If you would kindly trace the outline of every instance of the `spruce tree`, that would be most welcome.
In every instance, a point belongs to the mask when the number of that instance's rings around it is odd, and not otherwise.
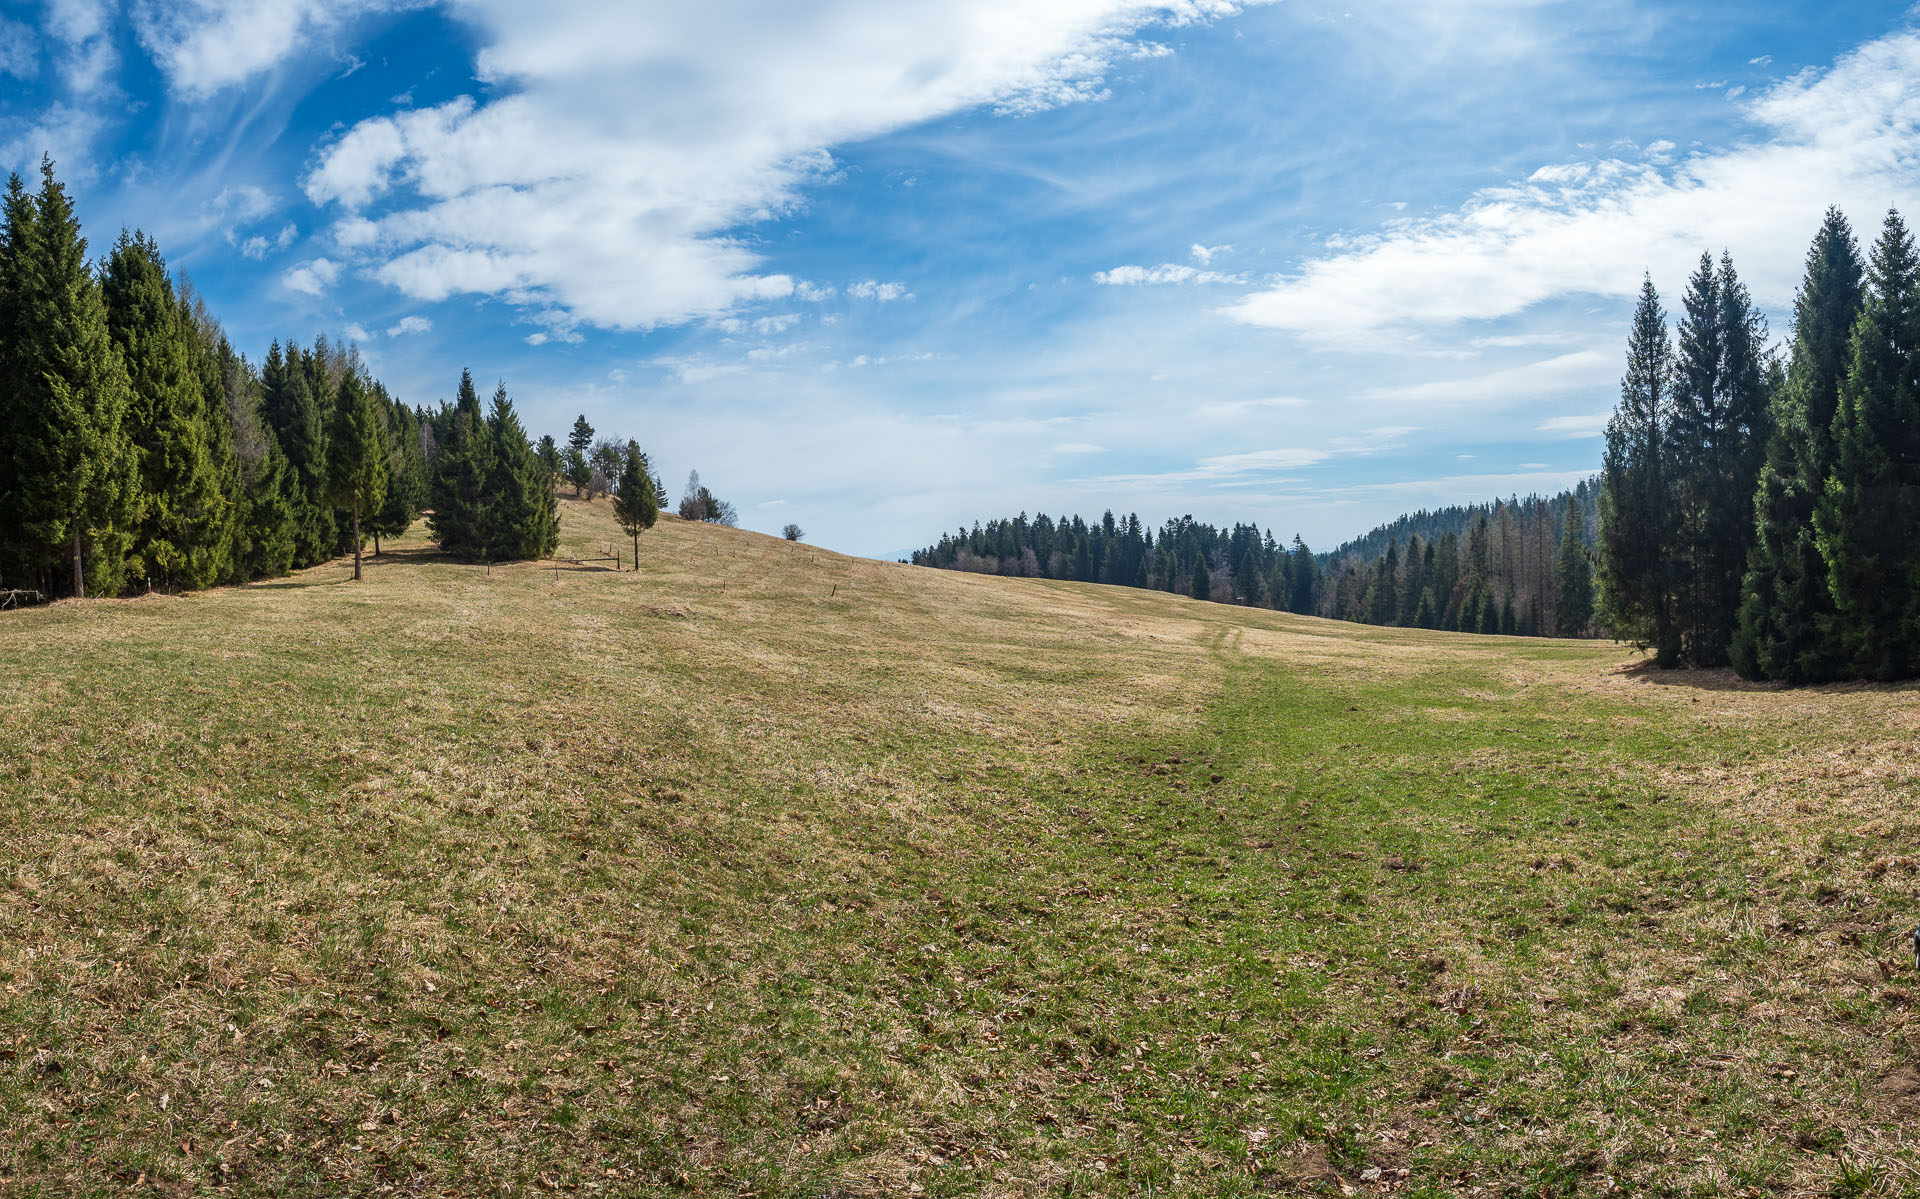
[[[235,439],[235,427],[253,398],[250,390],[244,398],[239,391],[245,387],[244,363],[232,350],[216,320],[186,284],[176,288],[176,304],[187,341],[189,370],[198,377],[204,407],[210,468],[225,507],[225,521],[215,533],[221,565],[216,583],[235,583],[251,578],[240,561],[242,535],[238,524],[246,497]]]
[[[1920,673],[1920,555],[1913,532],[1920,527],[1920,269],[1913,240],[1897,212],[1889,212],[1869,262],[1867,297],[1850,339],[1848,368],[1833,424],[1834,462],[1814,519],[1836,612],[1829,623],[1853,673],[1878,680]]]
[[[434,466],[432,495],[434,510],[428,525],[444,551],[460,558],[479,559],[490,551],[492,517],[488,481],[492,471],[493,448],[469,371],[463,371],[456,402],[448,418],[447,431]]]
[[[232,516],[232,497],[222,486],[229,457],[224,398],[207,395],[190,315],[177,302],[157,246],[141,234],[124,232],[107,260],[101,286],[109,332],[125,363],[131,393],[125,426],[138,457],[144,512],[133,547],[148,573],[173,586],[195,589],[208,587],[226,575]]]
[[[1583,517],[1576,502],[1570,497],[1565,506],[1563,529],[1555,562],[1555,633],[1563,638],[1583,636],[1592,620],[1593,606],[1592,572],[1583,536]]]
[[[573,487],[574,498],[579,498],[586,493],[593,476],[593,469],[584,450],[578,447],[570,446],[564,456],[566,477]],[[591,499],[590,493],[587,498]]]
[[[8,188],[5,283],[0,285],[7,293],[5,375],[0,381],[1,425],[11,446],[8,537],[17,538],[16,565],[44,594],[86,596],[90,579],[96,592],[112,594],[127,584],[127,553],[142,512],[137,458],[124,430],[129,388],[121,357],[109,334],[99,287],[86,262],[86,245],[66,193],[54,176],[51,159],[42,159],[42,189],[31,202],[17,181]]]
[[[378,509],[384,497],[388,478],[385,416],[366,382],[353,370],[343,374],[336,389],[329,441],[329,501],[350,512],[355,581],[361,579],[362,517]]]
[[[569,435],[569,447],[584,457],[588,454],[593,444],[595,430],[582,413],[577,416]]]
[[[1397,539],[1390,539],[1387,551],[1366,601],[1365,623],[1384,625],[1392,623],[1396,616],[1395,603],[1398,592],[1399,566],[1399,555]]]
[[[306,357],[297,345],[289,344],[284,353],[277,340],[270,348],[262,369],[262,414],[290,465],[291,481],[290,497],[296,511],[296,568],[327,560],[332,554],[336,531],[331,506],[326,500],[328,488],[327,406],[312,388]]]
[[[1685,294],[1666,447],[1678,528],[1671,548],[1679,573],[1676,614],[1680,658],[1694,666],[1724,665],[1731,649],[1753,529],[1752,504],[1766,444],[1765,325],[1726,255],[1717,266],[1704,254]]]
[[[634,571],[638,569],[638,538],[640,533],[654,526],[658,518],[659,505],[645,457],[635,442],[630,441],[614,501],[614,512],[622,527],[633,539]],[[797,541],[799,534],[795,532],[788,539]],[[797,530],[798,526],[789,524],[788,530]]]
[[[27,463],[19,456],[28,426],[21,383],[26,377],[28,349],[25,303],[34,288],[28,258],[32,246],[36,206],[17,173],[11,173],[0,209],[0,587],[15,588],[32,579],[33,552],[25,529]]]
[[[1665,444],[1674,366],[1673,348],[1657,293],[1649,277],[1644,283],[1631,328],[1620,404],[1607,427],[1603,459],[1598,570],[1601,607],[1606,624],[1623,638],[1654,649],[1658,664],[1671,666],[1681,650],[1675,616],[1671,551],[1678,538]]]
[[[1288,603],[1289,610],[1297,614],[1313,615],[1317,607],[1320,578],[1319,566],[1311,551],[1301,537],[1297,535],[1293,540],[1290,555],[1290,572],[1291,590]]]
[[[1848,362],[1851,333],[1863,303],[1861,260],[1851,227],[1838,208],[1830,208],[1807,256],[1806,271],[1796,298],[1793,338],[1785,383],[1776,393],[1766,456],[1755,495],[1756,541],[1749,558],[1733,655],[1734,667],[1747,678],[1774,678],[1797,684],[1834,678],[1844,666],[1832,633],[1834,606],[1814,527],[1814,514],[1834,465],[1833,426]]]
[[[1191,584],[1191,595],[1197,600],[1209,600],[1211,596],[1210,566],[1204,554],[1197,556],[1192,565]]]
[[[557,530],[547,517],[548,508],[542,503],[542,493],[547,490],[545,470],[534,453],[502,382],[492,398],[487,423],[487,439],[493,451],[484,487],[490,512],[486,556],[489,561],[535,559],[551,551],[557,541]]]
[[[298,520],[296,486],[290,464],[267,430],[263,451],[253,464],[242,466],[244,497],[237,515],[237,554],[244,578],[284,576],[292,566],[297,546]]]

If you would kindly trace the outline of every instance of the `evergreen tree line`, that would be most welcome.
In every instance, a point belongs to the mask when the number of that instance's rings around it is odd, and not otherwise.
[[[37,194],[10,176],[0,218],[0,589],[36,590],[45,598],[186,590],[280,575],[352,552],[357,579],[363,544],[401,535],[431,506],[430,528],[445,552],[464,559],[493,561],[544,556],[556,546],[558,454],[551,437],[531,445],[502,385],[483,414],[470,374],[463,372],[455,402],[410,409],[371,377],[353,346],[318,337],[310,348],[275,341],[258,367],[235,351],[199,297],[169,272],[156,244],[139,232],[123,232],[103,261],[92,263],[69,197],[45,160]]]
[[[318,339],[311,350],[276,351],[261,370],[236,353],[199,297],[172,275],[153,240],[125,231],[100,263],[92,263],[68,194],[44,159],[37,193],[10,175],[0,216],[0,588],[33,590],[48,598],[194,589],[280,574],[357,547],[355,530],[393,536],[412,522],[424,493],[426,455],[414,416],[367,373],[354,351]]]
[[[1631,328],[1621,400],[1606,433],[1598,562],[1603,617],[1619,634],[1653,650],[1660,666],[1732,666],[1746,677],[1804,683],[1846,678],[1892,679],[1920,674],[1920,394],[1920,261],[1899,213],[1891,211],[1866,262],[1844,215],[1830,208],[1809,252],[1784,363],[1766,349],[1766,329],[1726,255],[1716,264],[1706,257],[1688,283],[1676,332],[1670,330],[1657,290],[1646,280]]]
[[[1094,582],[1161,590],[1202,599],[1375,624],[1500,633],[1582,636],[1592,632],[1593,592],[1589,556],[1598,490],[1585,482],[1578,489],[1551,500],[1534,497],[1405,518],[1348,546],[1385,545],[1377,559],[1345,546],[1333,555],[1316,556],[1298,535],[1287,546],[1249,522],[1223,529],[1184,517],[1166,522],[1156,535],[1133,514],[1121,520],[1108,511],[1098,522],[1021,515],[949,534],[909,558],[916,565],[998,574]],[[1394,530],[1442,529],[1436,537],[1411,530],[1404,548]]]

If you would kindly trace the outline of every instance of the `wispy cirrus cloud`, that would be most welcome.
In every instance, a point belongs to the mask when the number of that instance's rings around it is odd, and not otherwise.
[[[1094,273],[1093,282],[1107,286],[1144,286],[1194,283],[1203,284],[1240,284],[1248,282],[1248,276],[1200,269],[1183,264],[1168,263],[1153,267],[1125,265]]]

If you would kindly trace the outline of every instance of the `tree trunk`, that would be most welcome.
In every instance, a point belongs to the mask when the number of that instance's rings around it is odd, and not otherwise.
[[[375,557],[381,556],[380,533],[376,528],[373,533],[373,537],[375,544]]]
[[[637,573],[638,565],[638,544],[637,533],[633,538],[633,550],[634,564],[633,571]]]
[[[78,518],[76,518],[73,535],[72,550],[72,560],[75,597],[85,599],[85,589],[82,556],[82,541]]]
[[[359,504],[356,499],[353,509],[354,557],[354,570],[353,579],[357,581],[361,580],[361,545]]]

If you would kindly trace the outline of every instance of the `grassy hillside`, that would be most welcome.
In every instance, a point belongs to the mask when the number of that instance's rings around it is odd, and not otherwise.
[[[1914,964],[1903,936],[1920,915],[1915,690],[1753,691],[1718,676],[1641,674],[1619,647],[1371,629],[1122,590],[879,565],[725,529],[666,522],[643,539],[639,573],[440,562],[417,531],[352,585],[342,567],[192,597],[61,604],[0,620],[0,1194],[902,1194],[1605,1193],[1693,1194],[1915,1189],[1920,1111]],[[604,502],[564,504],[567,550],[621,544]]]

